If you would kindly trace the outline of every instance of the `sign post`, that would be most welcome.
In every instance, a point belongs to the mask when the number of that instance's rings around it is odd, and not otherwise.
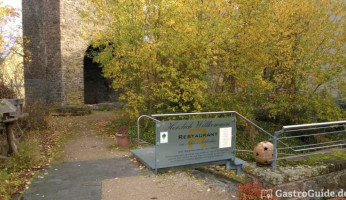
[[[226,118],[215,118],[191,120],[167,121],[156,122],[157,137],[156,140],[157,141],[156,152],[157,154],[156,163],[159,168],[171,167],[194,164],[216,161],[234,159],[235,155],[235,140],[236,130],[235,126],[236,122],[234,117],[230,117]]]
[[[226,164],[226,169],[236,169],[238,173],[242,173],[241,165],[246,162],[236,158],[236,117],[212,118],[185,120],[161,121],[154,118],[154,115],[150,116],[141,116],[138,120],[138,131],[140,118],[145,117],[152,119],[155,123],[155,142],[154,147],[149,148],[132,150],[133,155],[149,168],[153,170],[157,173],[158,169],[168,168],[182,166],[197,165]],[[168,115],[189,115],[187,114],[165,114]]]

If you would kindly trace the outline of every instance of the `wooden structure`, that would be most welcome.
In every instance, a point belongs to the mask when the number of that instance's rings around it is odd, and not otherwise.
[[[14,133],[13,132],[13,126],[17,121],[25,116],[23,112],[23,102],[25,102],[21,99],[1,99],[0,102],[0,113],[2,116],[0,121],[1,125],[4,129],[2,129],[0,133],[3,134],[4,131],[6,135],[7,144],[8,148],[6,153],[5,151],[5,155],[0,155],[0,159],[5,159],[9,158],[6,156],[13,154],[17,154],[18,152],[18,145],[19,143],[15,137]]]

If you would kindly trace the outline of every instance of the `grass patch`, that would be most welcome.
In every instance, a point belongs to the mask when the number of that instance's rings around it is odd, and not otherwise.
[[[99,111],[112,111],[113,110],[112,107],[105,105],[99,105],[101,106],[96,106],[98,107],[94,108],[94,110]]]
[[[113,145],[109,145],[107,148],[108,150],[113,151],[120,151],[127,152],[130,150],[128,148],[124,148],[120,147],[116,144],[111,144]]]
[[[31,169],[39,165],[43,164],[44,160],[41,154],[42,150],[38,141],[34,139],[30,139],[21,143],[20,142],[18,155],[14,155],[0,165],[0,196],[5,200],[10,199],[13,194],[17,192],[22,190],[23,185],[28,182],[31,177],[35,172],[31,172]]]
[[[91,108],[90,108],[86,106],[65,106],[67,107],[62,107],[56,108],[51,111],[53,112],[52,114],[56,116],[80,116],[87,115],[92,113]]]
[[[222,174],[227,177],[240,183],[245,184],[246,180],[245,174],[236,175],[238,174],[236,174],[236,170],[225,170],[220,172],[222,173]]]
[[[32,139],[32,140],[25,141],[19,144],[19,151],[18,155],[15,155],[10,158],[6,163],[6,168],[12,171],[16,171],[30,168],[38,164],[42,158],[42,155],[40,155],[41,148],[39,143],[36,139]]]
[[[61,161],[63,158],[63,149],[65,144],[67,143],[71,136],[71,134],[67,133],[61,132],[55,143],[53,148],[49,149],[50,158],[50,162],[55,163]]]
[[[317,165],[330,163],[330,161],[337,160],[342,160],[346,161],[346,151],[344,150],[339,150],[341,151],[337,151],[320,155],[316,155],[310,156],[308,158],[301,160],[287,161],[289,160],[279,160],[277,161],[280,166],[291,166],[304,165],[315,166]]]

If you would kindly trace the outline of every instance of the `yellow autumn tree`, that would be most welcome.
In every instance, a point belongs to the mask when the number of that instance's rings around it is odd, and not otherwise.
[[[345,4],[340,0],[331,1],[271,0],[236,0],[232,1],[218,0],[150,0],[134,1],[122,0],[116,1],[88,0],[89,10],[82,12],[82,17],[89,23],[93,24],[91,45],[100,50],[94,54],[94,60],[101,63],[105,76],[113,80],[112,88],[122,91],[121,98],[124,102],[126,111],[134,118],[143,113],[178,112],[189,112],[219,110],[236,110],[250,116],[260,109],[271,118],[293,122],[328,120],[340,118],[340,110],[335,103],[335,99],[331,94],[331,87],[338,87],[336,97],[343,97],[345,82],[345,33]]]
[[[9,49],[9,45],[11,42],[11,38],[8,37],[12,36],[9,34],[12,30],[7,26],[11,21],[13,18],[18,17],[18,13],[14,9],[9,7],[5,5],[4,6],[1,0],[0,3],[0,98],[14,98],[15,94],[14,91],[13,91],[6,86],[8,83],[3,80],[6,75],[8,71],[14,71],[12,70],[8,70],[8,65],[5,60],[6,55],[4,54],[8,54]]]
[[[14,8],[11,8],[5,5],[4,6],[2,1],[0,1],[0,53],[2,54],[5,50],[6,44],[7,46],[6,41],[4,37],[4,34],[6,30],[6,26],[13,18],[18,16],[18,14]]]
[[[265,63],[267,75],[266,79],[272,86],[271,94],[268,96],[269,100],[265,105],[271,110],[270,116],[287,120],[284,121],[292,122],[330,120],[341,118],[339,107],[335,103],[335,97],[345,100],[346,63],[345,56],[345,2],[341,1],[304,1],[292,0],[290,1],[272,1],[269,8],[268,17],[271,21],[267,28],[267,34],[265,42],[268,46],[267,51],[269,58]]]

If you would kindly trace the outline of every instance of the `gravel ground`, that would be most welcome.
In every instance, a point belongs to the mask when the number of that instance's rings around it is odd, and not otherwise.
[[[106,159],[129,156],[131,152],[125,151],[110,151],[108,146],[116,144],[116,138],[106,138],[96,133],[104,133],[104,125],[116,119],[116,114],[113,112],[99,112],[95,111],[93,114],[79,117],[75,117],[75,123],[79,125],[79,129],[76,129],[72,137],[66,145],[64,151],[63,161],[66,162],[87,161],[94,160]]]
[[[130,199],[143,200],[157,199],[164,200],[209,200],[214,199],[221,200],[236,199],[236,187],[231,188],[226,184],[219,181],[212,182],[203,178],[194,178],[190,173],[184,172],[175,172],[171,173],[167,173],[156,176],[152,174],[139,176],[116,178],[108,180],[104,180],[102,183],[102,200],[126,200]]]

